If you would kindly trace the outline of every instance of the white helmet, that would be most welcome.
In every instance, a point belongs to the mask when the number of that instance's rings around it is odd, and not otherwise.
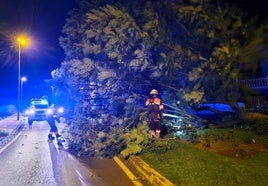
[[[158,91],[156,89],[152,89],[150,93],[150,95],[157,95],[158,93]]]

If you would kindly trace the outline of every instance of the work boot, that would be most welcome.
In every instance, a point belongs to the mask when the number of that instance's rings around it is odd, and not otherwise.
[[[59,138],[63,135],[58,134],[56,134],[56,138]]]
[[[49,141],[50,140],[54,140],[56,138],[54,137],[50,134],[48,136]]]

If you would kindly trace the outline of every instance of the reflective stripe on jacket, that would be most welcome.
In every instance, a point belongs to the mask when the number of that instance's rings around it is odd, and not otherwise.
[[[164,108],[162,104],[162,103],[161,99],[160,99],[156,97],[155,98],[151,98],[147,99],[145,103],[147,107],[148,106],[153,104],[154,105],[158,105],[159,110],[162,111]]]

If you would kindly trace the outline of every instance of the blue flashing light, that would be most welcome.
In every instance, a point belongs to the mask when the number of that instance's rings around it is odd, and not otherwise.
[[[63,107],[59,107],[61,108],[58,108],[58,113],[63,113],[64,112],[64,108]]]

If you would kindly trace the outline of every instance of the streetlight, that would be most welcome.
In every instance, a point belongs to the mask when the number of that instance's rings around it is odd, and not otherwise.
[[[27,79],[24,75],[22,78],[21,76],[21,97],[20,98],[22,103],[22,107],[24,105],[23,98],[23,83],[27,81]]]
[[[17,120],[21,119],[20,118],[21,104],[21,80],[20,71],[21,65],[20,67],[21,59],[21,50],[22,46],[24,46],[28,44],[28,40],[27,37],[23,36],[21,36],[17,38],[18,46],[18,103],[17,116]]]

